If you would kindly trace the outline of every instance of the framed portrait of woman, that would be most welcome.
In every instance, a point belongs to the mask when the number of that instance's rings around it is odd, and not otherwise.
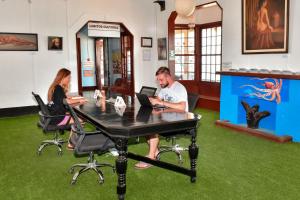
[[[289,0],[242,0],[242,54],[251,54],[274,53],[288,53],[288,45],[289,23]]]

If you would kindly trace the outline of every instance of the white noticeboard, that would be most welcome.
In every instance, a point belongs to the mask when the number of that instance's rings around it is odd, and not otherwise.
[[[91,37],[105,37],[116,38],[120,38],[120,25],[116,24],[102,23],[93,22],[89,22],[88,25],[88,36]]]

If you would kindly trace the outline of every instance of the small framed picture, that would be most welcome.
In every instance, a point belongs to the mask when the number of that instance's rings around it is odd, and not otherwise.
[[[61,37],[53,36],[49,36],[48,39],[48,50],[63,50],[63,38]]]
[[[158,50],[158,60],[167,60],[167,42],[166,38],[158,38],[158,44],[157,42]]]
[[[152,38],[150,37],[141,37],[141,47],[146,47],[151,48],[152,46]]]

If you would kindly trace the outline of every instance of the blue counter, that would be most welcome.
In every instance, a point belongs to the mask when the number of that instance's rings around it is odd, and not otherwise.
[[[287,135],[292,136],[294,142],[300,142],[300,76],[286,75],[259,74],[231,72],[232,73],[225,73],[221,72],[221,92],[220,115],[220,120],[229,120],[231,124],[246,126],[246,113],[240,101],[245,101],[251,106],[258,104],[260,108],[259,111],[268,111],[271,113],[269,117],[264,118],[260,121],[259,128],[269,133],[279,136]]]

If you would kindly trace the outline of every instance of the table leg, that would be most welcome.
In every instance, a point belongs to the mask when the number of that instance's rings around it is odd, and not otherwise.
[[[119,155],[117,159],[116,160],[116,170],[118,175],[118,179],[117,192],[119,200],[123,200],[125,199],[126,187],[126,179],[127,161],[127,146],[128,140],[123,138],[119,138],[121,139],[117,139],[116,143],[116,147],[118,151]]]
[[[192,173],[191,174],[191,181],[193,184],[196,180],[196,162],[198,155],[198,148],[196,144],[196,135],[197,131],[196,129],[192,129],[190,132],[191,136],[191,145],[189,147],[189,153],[191,169]]]

